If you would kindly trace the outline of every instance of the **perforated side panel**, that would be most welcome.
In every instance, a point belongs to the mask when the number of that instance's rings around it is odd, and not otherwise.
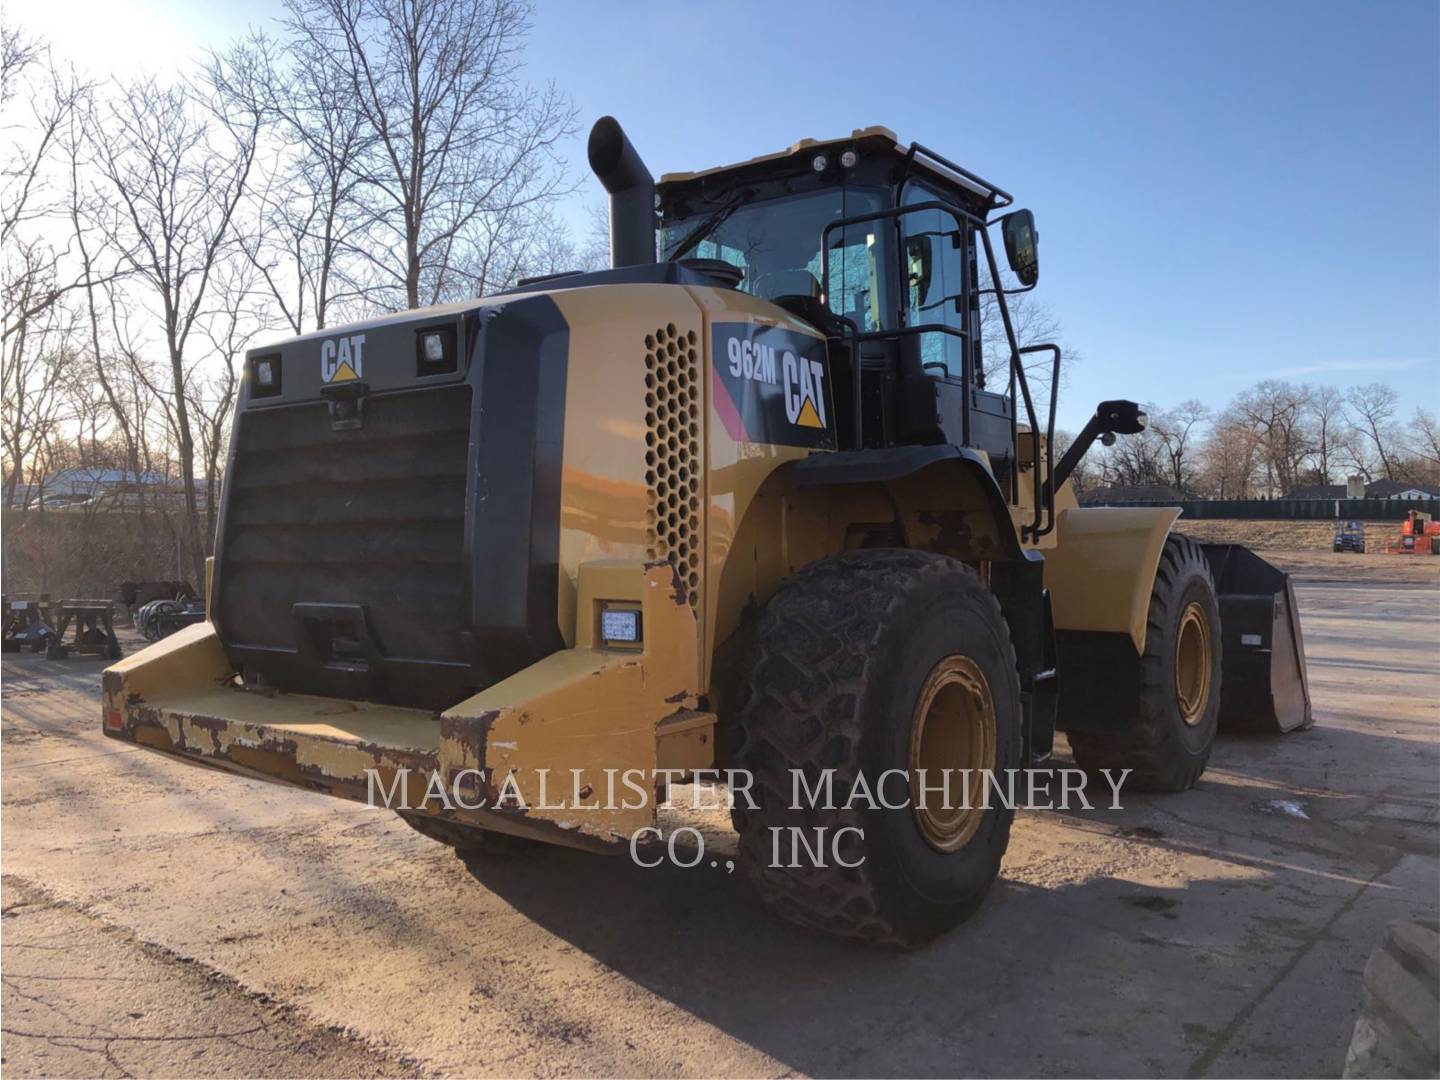
[[[669,559],[679,570],[690,603],[698,609],[703,553],[702,501],[703,461],[701,442],[701,419],[704,402],[699,363],[698,336],[694,330],[680,330],[672,323],[646,336],[646,480],[648,495],[647,526],[647,555],[653,559]]]

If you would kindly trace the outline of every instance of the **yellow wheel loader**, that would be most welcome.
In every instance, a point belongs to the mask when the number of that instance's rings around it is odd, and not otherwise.
[[[1059,348],[1017,344],[1005,298],[1038,279],[1035,219],[997,185],[879,126],[714,170],[652,178],[616,121],[605,117],[590,133],[589,161],[611,196],[612,269],[531,279],[499,295],[322,330],[250,352],[230,447],[205,620],[109,668],[103,680],[103,732],[181,760],[398,809],[413,826],[470,858],[536,841],[622,854],[653,829],[668,784],[713,769],[729,770],[742,861],[767,904],[793,921],[834,934],[913,946],[973,912],[996,877],[1014,814],[1003,800],[927,798],[942,774],[1010,775],[1046,762],[1059,729],[1084,770],[1127,769],[1129,790],[1182,791],[1203,774],[1218,725],[1287,731],[1311,720],[1299,625],[1288,579],[1248,551],[1171,535],[1177,509],[1080,509],[1067,478],[1090,445],[1142,430],[1146,418],[1132,401],[1106,401],[1058,461],[1053,450]],[[1004,326],[1009,357],[987,368],[980,341],[983,304]],[[1037,358],[1051,369],[1049,405],[1038,414],[1026,370]],[[822,858],[795,858],[779,838],[802,831]],[[796,801],[828,783],[833,797]]]

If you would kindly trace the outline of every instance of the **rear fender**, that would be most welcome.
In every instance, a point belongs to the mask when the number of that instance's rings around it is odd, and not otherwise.
[[[818,454],[792,463],[787,470],[787,482],[794,489],[819,488],[843,489],[856,485],[881,485],[886,489],[902,528],[906,546],[949,554],[968,560],[1021,560],[1025,558],[1004,496],[984,456],[975,451],[946,444]]]

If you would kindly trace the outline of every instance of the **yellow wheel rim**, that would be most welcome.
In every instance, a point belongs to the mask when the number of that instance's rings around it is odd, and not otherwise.
[[[1210,625],[1200,604],[1192,601],[1185,609],[1180,620],[1176,649],[1176,696],[1182,718],[1187,725],[1194,726],[1200,723],[1205,713],[1210,693],[1212,662],[1212,645]]]
[[[996,712],[990,688],[978,665],[967,656],[953,655],[942,659],[931,671],[920,692],[912,718],[909,751],[911,808],[918,828],[927,843],[941,852],[953,852],[964,846],[975,834],[984,815],[985,772],[994,768],[996,749]],[[949,799],[940,787],[944,782],[944,770],[951,770]],[[968,794],[964,783],[962,770],[968,773]]]

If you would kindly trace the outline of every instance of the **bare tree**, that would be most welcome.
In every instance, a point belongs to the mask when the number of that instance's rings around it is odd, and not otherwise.
[[[1306,403],[1306,418],[1314,435],[1315,480],[1318,484],[1329,485],[1332,481],[1335,458],[1340,447],[1348,420],[1345,410],[1345,395],[1336,387],[1324,385],[1312,388]]]
[[[0,445],[4,459],[4,504],[7,509],[16,507],[18,490],[23,479],[43,480],[50,455],[62,437],[62,429],[69,414],[66,392],[75,358],[70,343],[73,328],[68,310],[49,304],[39,316],[28,318],[6,345],[0,364]]]
[[[123,467],[127,476],[126,485],[134,484],[139,528],[145,529],[146,508],[140,449],[144,435],[137,429],[143,415],[134,398],[126,398],[118,378],[120,362],[101,329],[106,319],[105,306],[120,274],[115,271],[120,260],[102,225],[108,205],[103,193],[94,189],[90,148],[96,121],[92,86],[88,86],[70,114],[63,142],[69,183],[66,209],[72,237],[72,254],[79,266],[79,286],[83,293],[83,333],[86,377],[108,408],[107,420],[115,425],[124,454]]]
[[[219,265],[214,280],[214,313],[200,325],[211,353],[210,375],[191,384],[191,407],[198,420],[197,425],[205,471],[206,535],[213,536],[215,532],[223,460],[228,443],[230,424],[240,385],[239,372],[245,351],[268,324],[265,311],[258,309],[255,282],[258,272],[248,261],[233,259]]]
[[[340,263],[361,238],[366,222],[356,195],[363,175],[358,165],[369,153],[370,138],[364,116],[355,106],[347,82],[332,81],[328,67],[316,64],[297,38],[281,44],[255,32],[223,53],[212,54],[206,66],[206,80],[233,108],[263,116],[267,146],[251,187],[248,225],[238,233],[244,255],[257,271],[279,312],[294,333],[326,327],[334,302],[347,300]]]
[[[5,506],[12,506],[20,480],[29,473],[44,474],[35,458],[54,436],[61,412],[61,381],[73,358],[69,343],[70,313],[62,308],[73,283],[62,264],[63,256],[34,225],[54,210],[49,170],[60,137],[84,88],[41,61],[49,54],[11,26],[0,26],[0,136],[5,144],[0,156],[0,385],[3,389],[3,448],[5,459]]]
[[[1411,441],[1414,453],[1440,468],[1440,426],[1435,415],[1428,410],[1417,406],[1412,415],[1410,426]]]
[[[1264,451],[1263,463],[1266,473],[1266,493],[1271,496],[1282,495],[1296,488],[1303,463],[1313,453],[1314,443],[1304,423],[1309,407],[1310,387],[1279,380],[1265,380],[1237,397],[1233,409],[1247,420],[1259,439]]]
[[[1358,427],[1346,424],[1337,442],[1334,455],[1347,476],[1358,476],[1367,484],[1376,478],[1378,464],[1369,441]]]
[[[22,72],[38,59],[42,50],[38,42],[26,37],[16,25],[0,22],[0,105],[6,104],[15,95]]]
[[[1163,441],[1151,425],[1139,433],[1120,437],[1106,450],[1104,457],[1104,470],[1108,483],[1125,486],[1160,485],[1169,483],[1168,459]],[[1143,407],[1150,416],[1158,412],[1155,406],[1148,404]]]
[[[1398,438],[1395,428],[1395,416],[1398,405],[1398,396],[1392,388],[1383,383],[1376,382],[1350,388],[1346,400],[1353,413],[1355,429],[1374,451],[1385,477],[1391,480],[1396,480],[1395,444]]]
[[[233,112],[184,83],[165,87],[149,78],[118,89],[91,141],[95,162],[110,187],[113,211],[107,219],[108,237],[153,307],[163,332],[167,363],[163,405],[175,439],[185,509],[185,545],[195,580],[203,578],[204,551],[196,489],[196,444],[191,412],[194,360],[186,350],[206,308],[216,267],[226,256],[233,239],[232,221],[246,187],[257,148],[260,119],[255,113]]]
[[[1108,463],[1106,451],[1098,442],[1077,462],[1069,478],[1077,496],[1082,498],[1087,493],[1108,483]],[[1055,433],[1054,456],[1057,463],[1074,442],[1074,437],[1071,432],[1058,428]]]
[[[72,110],[87,88],[75,78],[68,79],[48,61],[48,51],[36,43],[23,39],[16,28],[0,26],[0,47],[3,51],[3,81],[0,85],[0,106],[4,111],[1,127],[5,141],[4,165],[0,169],[0,246],[16,241],[16,230],[22,223],[44,216],[51,208],[45,197],[48,188],[46,169]]]
[[[1187,493],[1190,489],[1193,471],[1192,452],[1197,427],[1207,421],[1211,415],[1210,409],[1198,400],[1190,399],[1171,409],[1151,415],[1150,426],[1160,443],[1168,465],[1168,482],[1178,491]]]
[[[1018,347],[1023,348],[1044,343],[1055,343],[1061,345],[1063,356],[1060,381],[1063,388],[1069,372],[1082,360],[1079,352],[1065,345],[1059,319],[1049,307],[1027,291],[1007,296],[1007,306]],[[1010,347],[995,295],[991,292],[988,271],[982,267],[980,276],[981,296],[981,346],[988,385],[993,389],[1008,383],[1010,364]],[[1051,386],[1052,356],[1047,353],[1034,353],[1022,357],[1038,416],[1047,408],[1051,393],[1059,393],[1059,388]],[[1010,281],[1006,287],[1015,287],[1019,282]]]
[[[1207,495],[1220,498],[1247,498],[1251,496],[1255,476],[1262,453],[1261,441],[1249,419],[1233,404],[1214,419],[1200,451],[1200,481]]]
[[[587,209],[588,224],[583,238],[576,250],[576,269],[586,272],[603,270],[611,265],[610,238],[610,219],[608,203],[590,203]]]
[[[286,28],[297,40],[318,78],[343,89],[345,99],[363,119],[365,152],[354,162],[361,171],[357,193],[368,209],[367,237],[350,248],[366,265],[367,298],[390,307],[414,307],[485,290],[498,282],[487,278],[488,261],[462,256],[486,249],[506,221],[524,232],[527,210],[538,210],[566,190],[554,147],[573,130],[574,109],[551,87],[537,92],[522,82],[520,52],[528,26],[529,8],[518,0],[286,0]]]
[[[1398,456],[1397,472],[1411,483],[1426,487],[1440,486],[1440,427],[1434,414],[1418,405],[1413,412],[1405,431],[1402,454]]]

